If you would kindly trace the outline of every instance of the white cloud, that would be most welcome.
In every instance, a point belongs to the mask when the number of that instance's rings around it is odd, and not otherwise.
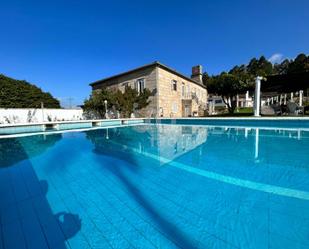
[[[276,53],[272,55],[268,60],[269,61],[273,64],[282,62],[284,58],[283,55],[284,54]]]

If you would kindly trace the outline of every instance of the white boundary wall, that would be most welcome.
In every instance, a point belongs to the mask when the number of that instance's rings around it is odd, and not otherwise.
[[[33,108],[10,108],[8,109],[0,108],[0,124],[27,123],[34,123],[52,121],[74,121],[83,119],[83,109],[51,109],[43,108],[45,109]]]

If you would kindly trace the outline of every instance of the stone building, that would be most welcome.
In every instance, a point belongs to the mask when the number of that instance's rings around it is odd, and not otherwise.
[[[152,96],[150,98],[150,104],[145,108],[139,112],[140,116],[149,117],[178,117],[199,116],[203,116],[206,109],[207,97],[207,91],[202,82],[202,66],[199,65],[192,68],[192,74],[190,78],[158,62],[154,62],[144,66],[97,81],[90,84],[94,92],[103,88],[124,90],[126,86],[130,86],[139,92],[146,88],[147,88],[152,92]]]

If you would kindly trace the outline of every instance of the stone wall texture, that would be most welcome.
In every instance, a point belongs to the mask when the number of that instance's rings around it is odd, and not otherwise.
[[[113,78],[109,80],[108,79],[101,84],[97,84],[93,86],[93,90],[101,89],[105,87],[109,89],[119,89],[123,92],[126,85],[131,86],[133,89],[135,86],[135,82],[140,79],[144,79],[145,83],[145,87],[149,89],[153,94],[150,98],[150,104],[142,110],[138,111],[139,116],[148,117],[173,117],[198,116],[202,116],[207,102],[207,90],[198,84],[157,66],[153,66],[145,69],[138,70],[128,74]],[[172,87],[175,80],[177,86],[176,90]]]

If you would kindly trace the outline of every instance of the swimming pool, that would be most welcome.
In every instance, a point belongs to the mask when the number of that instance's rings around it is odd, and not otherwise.
[[[102,128],[77,132],[51,133],[0,139],[0,249],[17,248],[63,249],[96,248],[260,248],[309,248],[309,132],[307,128],[292,127],[240,127],[214,123],[190,125],[189,121],[173,124],[162,120],[162,124],[140,124],[115,128]]]

